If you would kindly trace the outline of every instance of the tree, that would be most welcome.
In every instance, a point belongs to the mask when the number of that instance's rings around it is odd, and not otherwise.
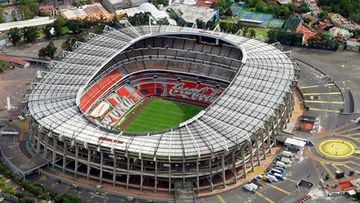
[[[39,4],[34,0],[19,0],[20,8],[20,9],[22,13],[24,18],[26,19],[30,19],[37,15],[38,14],[38,10]]]
[[[302,2],[301,6],[295,9],[296,12],[299,13],[305,13],[310,12],[310,8],[308,6],[305,2]]]
[[[17,43],[20,42],[22,35],[22,33],[20,29],[16,28],[12,28],[12,30],[11,28],[8,34],[10,41],[15,45],[19,44]]]
[[[4,10],[2,6],[0,6],[0,23],[4,22],[4,20],[3,16]]]
[[[253,29],[251,29],[249,30],[250,34],[250,38],[255,38],[256,36],[256,31]]]
[[[138,13],[131,17],[128,17],[128,21],[134,26],[141,25],[145,25],[149,23],[149,21],[150,13],[148,12],[144,13]]]
[[[326,19],[328,15],[328,12],[326,11],[321,11],[318,15],[318,17],[322,20]]]
[[[242,31],[243,31],[243,36],[245,36],[246,37],[249,30],[249,27],[245,26]]]
[[[34,27],[25,27],[24,30],[23,34],[24,38],[24,39],[27,43],[31,43],[35,42],[38,36],[38,32],[36,28]]]
[[[277,38],[278,31],[276,30],[271,29],[272,30],[270,30],[267,32],[268,36],[268,41],[269,43],[273,43],[278,41]]]
[[[287,5],[282,5],[281,7],[280,5],[279,16],[279,17],[286,18],[288,18],[289,17],[291,13],[289,7],[285,6]]]
[[[200,20],[201,19],[196,19],[196,24],[198,28],[205,29],[206,25],[205,25],[204,21]]]
[[[9,69],[10,67],[9,63],[6,61],[0,60],[0,73],[1,73]]]
[[[38,56],[41,57],[51,57],[49,58],[53,59],[57,49],[54,44],[53,42],[49,42],[49,43],[46,47],[42,47],[39,51]]]
[[[77,36],[69,38],[64,42],[63,41],[62,48],[63,50],[68,51],[72,51],[72,48],[76,41],[84,42],[85,40],[85,38],[84,37],[79,35],[80,36]]]
[[[233,3],[229,0],[220,0],[216,3],[216,7],[220,8],[219,9],[220,15],[223,16],[223,15],[226,16],[231,16],[232,13],[230,8],[232,4]]]
[[[53,25],[55,32],[56,36],[61,36],[62,34],[62,27],[66,25],[66,22],[64,18],[63,17],[59,17],[54,21]]]

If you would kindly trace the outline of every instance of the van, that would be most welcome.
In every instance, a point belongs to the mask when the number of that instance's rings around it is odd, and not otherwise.
[[[270,174],[267,174],[267,177],[273,181],[271,182],[278,182],[278,179],[274,176]]]
[[[282,168],[285,168],[285,163],[280,161],[276,161],[275,165]]]
[[[274,173],[273,175],[279,180],[283,181],[284,180],[284,176],[283,175],[278,173]]]
[[[274,169],[281,171],[283,173],[285,173],[285,169],[281,167],[274,167]]]
[[[250,192],[251,192],[255,193],[258,188],[258,186],[256,184],[252,183],[248,184],[245,184],[243,187],[244,189]]]
[[[276,173],[283,174],[283,172],[277,169],[273,168],[269,171],[273,174]]]
[[[271,179],[266,175],[264,175],[262,179],[267,182],[271,183],[273,182],[275,182]]]
[[[293,158],[294,156],[292,152],[288,151],[283,151],[282,154],[282,156],[289,158]]]
[[[281,162],[284,162],[286,164],[291,164],[292,161],[288,158],[284,157],[282,157],[281,160]]]

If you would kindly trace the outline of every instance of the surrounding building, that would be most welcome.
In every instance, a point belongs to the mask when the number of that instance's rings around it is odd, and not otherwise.
[[[148,2],[148,0],[103,0],[102,3],[105,8],[110,12],[112,13],[116,11],[117,10],[125,9],[135,7],[137,7],[144,3]]]
[[[61,10],[61,14],[65,19],[72,20],[81,20],[86,19],[92,21],[111,21],[113,17],[113,15],[108,12],[101,4],[97,3],[89,5],[87,5],[81,6],[83,7],[65,9]]]
[[[360,42],[348,40],[346,42],[346,49],[352,51],[359,52],[360,50]]]
[[[44,6],[39,6],[39,11],[47,14],[50,16],[54,16],[59,15],[60,12],[53,6],[55,5],[42,5]]]
[[[7,31],[13,28],[17,28],[32,27],[38,27],[45,26],[54,22],[56,20],[49,17],[37,17],[32,19],[27,20],[17,21],[5,23],[1,23],[0,26],[0,32],[5,31]]]
[[[187,5],[179,3],[173,3],[168,7],[172,9],[178,14],[180,18],[184,20],[186,24],[190,24],[191,25],[195,23],[197,19],[201,20],[206,23],[209,21],[214,21],[215,17],[216,17],[217,11],[211,8],[195,6]]]
[[[294,15],[294,16],[289,17],[287,21],[285,22],[284,26],[284,30],[288,32],[290,32],[297,33],[301,28],[303,21],[301,17],[299,16]]]

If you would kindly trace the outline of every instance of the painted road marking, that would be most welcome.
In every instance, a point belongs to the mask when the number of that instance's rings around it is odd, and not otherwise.
[[[360,166],[357,162],[351,161],[349,162],[358,167],[360,167]]]
[[[332,179],[335,179],[335,177],[328,167],[323,163],[321,161],[320,163],[329,175]]]
[[[332,83],[327,84],[323,85],[323,84],[316,85],[302,86],[298,88],[302,89],[306,89],[320,87],[326,87],[333,86],[336,84]]]
[[[220,194],[216,195],[220,203],[226,203],[226,202]]]
[[[291,193],[281,188],[271,184],[265,183],[267,185],[279,191],[288,195],[292,194]]]
[[[346,164],[341,165],[343,166],[351,171],[356,171],[354,169]]]
[[[338,164],[332,164],[331,167],[332,165],[335,169],[335,170],[339,171],[343,171],[336,165]]]
[[[285,180],[287,180],[297,184],[299,181],[296,181],[287,177],[285,177]]]
[[[326,109],[314,108],[310,107],[309,110],[310,111],[314,111],[329,112],[336,113],[340,113],[340,111],[338,110]]]
[[[302,95],[307,96],[311,96],[326,95],[341,95],[341,92],[313,92],[309,93],[305,93]]]
[[[257,191],[256,190],[256,194],[263,198],[265,200],[270,203],[276,203],[264,195]]]
[[[304,100],[305,103],[309,103],[324,104],[344,104],[344,102],[342,101],[331,101],[317,100]]]

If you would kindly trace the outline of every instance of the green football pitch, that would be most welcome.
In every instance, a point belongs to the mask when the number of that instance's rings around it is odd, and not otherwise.
[[[159,98],[152,98],[143,108],[137,115],[133,115],[135,118],[127,118],[132,120],[126,128],[126,131],[131,132],[152,132],[172,128],[178,126],[182,122],[189,119],[205,108],[200,106],[167,100]]]

